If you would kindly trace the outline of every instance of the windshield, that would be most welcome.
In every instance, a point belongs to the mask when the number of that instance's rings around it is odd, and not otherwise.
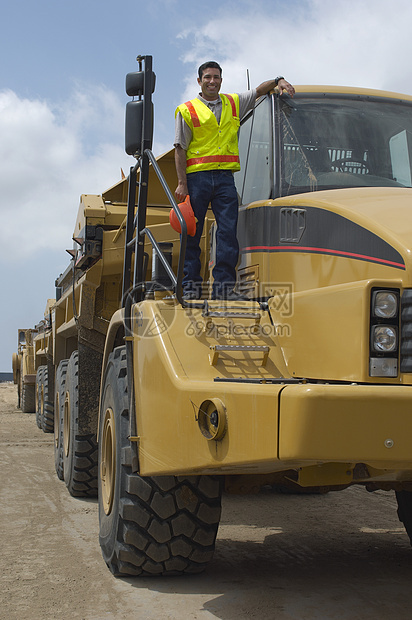
[[[377,187],[382,186],[411,187],[412,181],[411,165],[412,159],[412,104],[405,101],[356,96],[353,100],[348,96],[317,96],[310,95],[293,99],[279,99],[279,113],[282,156],[279,163],[280,171],[280,195],[286,195],[308,191],[347,187]]]

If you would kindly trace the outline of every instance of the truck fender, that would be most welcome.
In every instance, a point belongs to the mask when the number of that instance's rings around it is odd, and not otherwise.
[[[118,346],[124,343],[124,307],[115,312],[112,316],[107,333],[106,337],[102,364],[102,368],[100,390],[100,395],[102,395],[103,386],[105,371],[110,353]],[[97,438],[99,435],[99,429],[97,429]],[[101,399],[100,404],[101,406]]]

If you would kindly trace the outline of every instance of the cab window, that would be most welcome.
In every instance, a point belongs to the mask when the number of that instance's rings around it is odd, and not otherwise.
[[[248,204],[257,200],[264,200],[271,197],[272,189],[272,172],[273,166],[272,159],[273,143],[271,127],[271,113],[270,98],[265,96],[256,106],[252,114],[247,117],[241,126],[239,134],[239,152],[242,171],[235,173],[235,183],[240,199],[240,204]]]

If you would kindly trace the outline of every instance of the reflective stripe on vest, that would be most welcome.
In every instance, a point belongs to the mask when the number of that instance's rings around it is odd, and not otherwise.
[[[228,99],[231,105],[232,109],[232,114],[234,117],[238,116],[235,102],[233,98],[230,94],[225,95]]]
[[[237,135],[239,124],[239,118],[238,114],[239,104],[238,95],[221,95],[222,103],[222,112],[219,125],[212,111],[199,99],[189,101],[179,107],[176,112],[180,111],[185,121],[192,130],[192,140],[188,147],[187,154],[186,172],[190,173],[195,171],[221,169],[236,171],[240,169],[240,163],[238,150]]]
[[[197,113],[194,106],[191,101],[189,101],[185,103],[190,113],[191,119],[194,127],[200,127],[200,121]]]
[[[195,165],[211,163],[215,162],[219,163],[230,162],[239,162],[239,156],[234,156],[224,155],[220,156],[219,155],[215,156],[207,156],[195,158],[191,158],[187,160],[187,167]]]

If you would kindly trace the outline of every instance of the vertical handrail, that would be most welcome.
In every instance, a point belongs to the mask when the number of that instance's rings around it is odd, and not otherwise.
[[[126,307],[134,301],[139,301],[144,297],[143,283],[145,279],[143,274],[145,262],[144,247],[144,239],[141,234],[145,227],[146,217],[149,168],[149,161],[144,152],[151,147],[152,137],[152,101],[151,97],[153,84],[152,61],[152,56],[138,56],[139,71],[144,71],[143,92],[139,94],[139,100],[143,99],[142,134],[141,144],[136,155],[137,161],[134,167],[130,169],[129,179],[125,243],[122,292],[122,307]],[[136,204],[136,186],[139,186],[137,212],[135,216]],[[133,255],[135,256],[133,278],[131,274]],[[139,184],[137,184],[137,172],[140,168]]]
[[[177,274],[175,289],[176,297],[180,304],[185,306],[189,305],[183,299],[183,293],[182,286],[184,261],[186,252],[187,238],[187,224],[169,187],[153,154],[149,149],[147,155],[169,201],[176,215],[180,225],[181,230],[180,245]]]
[[[133,283],[134,288],[137,284],[145,281],[145,274],[143,273],[144,257],[144,236],[142,233],[146,226],[147,201],[149,173],[149,160],[146,152],[143,152],[140,161],[139,193],[138,198],[138,205],[136,217],[135,254],[135,262]],[[136,301],[141,301],[143,293],[141,291]]]
[[[146,151],[151,150],[152,140],[152,81],[153,77],[152,66],[152,56],[145,56],[144,71],[143,112],[143,121],[142,143],[141,147],[142,153],[140,163],[139,193],[138,200],[137,220],[135,254],[134,288],[139,283],[145,281],[145,274],[143,273],[144,259],[144,235],[141,234],[146,225],[147,199],[148,193],[149,171],[149,159]],[[141,290],[139,297],[136,301],[141,301],[143,294]]]
[[[169,272],[170,268],[158,244],[146,225],[147,203],[149,170],[151,165],[160,182],[168,200],[177,217],[181,229],[180,240],[180,248],[178,260],[177,276],[169,274],[173,283],[173,288],[179,303],[185,307],[201,308],[204,304],[189,303],[184,300],[182,287],[184,264],[187,242],[187,224],[176,201],[174,196],[167,183],[153,153],[150,149],[146,149],[136,165],[131,171],[129,179],[129,196],[126,231],[126,243],[125,256],[129,262],[125,264],[123,286],[124,306],[127,296],[132,297],[134,301],[141,301],[144,295],[145,268],[144,253],[144,239],[147,235],[164,268]],[[137,179],[137,168],[140,163],[140,170],[138,206],[136,217],[134,216],[136,183]],[[131,257],[135,253],[135,266],[132,289],[128,285],[131,273]],[[136,236],[132,236],[136,230]],[[129,303],[133,303],[130,298]]]
[[[133,250],[131,244],[134,232],[134,221],[135,199],[137,176],[137,169],[138,163],[134,167],[130,168],[128,192],[128,203],[126,221],[125,241],[124,258],[123,280],[122,289],[122,308],[125,304],[125,297],[130,289],[131,275],[131,266]]]

